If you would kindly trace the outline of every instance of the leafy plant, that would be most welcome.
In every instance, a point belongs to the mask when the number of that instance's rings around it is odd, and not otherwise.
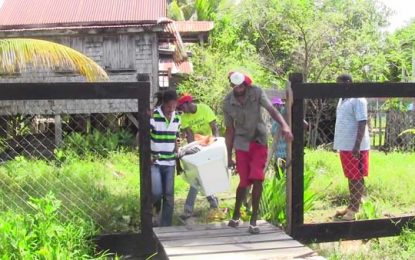
[[[260,208],[263,218],[275,224],[285,224],[287,219],[286,212],[286,178],[277,179],[276,177],[272,177],[265,180],[263,185],[263,192],[261,200]],[[306,167],[304,174],[304,213],[312,209],[313,205],[317,198],[317,194],[313,192],[310,188],[314,176],[313,172]],[[280,172],[280,176],[284,176],[284,173]]]
[[[357,219],[373,219],[380,218],[381,216],[377,204],[371,200],[365,199],[362,204],[359,212],[357,216]]]
[[[31,214],[9,211],[0,213],[0,252],[2,252],[2,259],[92,259],[106,259],[107,255],[102,253],[96,254],[93,252],[90,237],[95,234],[95,229],[93,223],[79,218],[74,218],[69,221],[64,221],[58,217],[58,213],[61,208],[61,202],[56,200],[53,194],[49,194],[42,198],[31,198],[28,203],[32,206],[33,210]]]
[[[62,161],[67,157],[66,154],[69,154],[73,156],[82,156],[90,154],[95,153],[101,156],[107,156],[111,151],[115,151],[129,147],[131,147],[133,142],[133,135],[125,130],[121,130],[114,133],[109,131],[106,132],[94,131],[90,134],[85,135],[80,133],[72,133],[66,136],[63,142],[64,144],[62,148],[55,150],[55,156],[57,156],[57,159]]]

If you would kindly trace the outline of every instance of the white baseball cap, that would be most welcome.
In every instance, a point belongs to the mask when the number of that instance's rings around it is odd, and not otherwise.
[[[230,76],[229,78],[231,83],[232,83],[232,84],[237,86],[242,84],[245,80],[245,78],[244,74],[243,74],[239,72],[233,72]]]

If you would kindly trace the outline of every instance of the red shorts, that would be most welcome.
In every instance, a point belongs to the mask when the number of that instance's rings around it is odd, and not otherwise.
[[[364,177],[368,176],[369,162],[369,151],[360,151],[360,158],[357,158],[353,156],[351,151],[340,151],[340,157],[344,174],[348,179],[355,180],[359,180],[363,178]]]
[[[263,181],[265,176],[264,171],[265,165],[266,163],[268,150],[266,145],[263,145],[257,142],[251,142],[249,146],[249,151],[236,150],[236,169],[239,175],[240,179],[239,187],[248,187],[254,180],[258,180]]]

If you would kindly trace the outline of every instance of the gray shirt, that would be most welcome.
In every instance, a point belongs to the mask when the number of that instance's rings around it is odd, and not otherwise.
[[[248,87],[245,97],[245,102],[242,104],[236,99],[232,91],[225,97],[223,105],[225,127],[234,126],[235,129],[234,146],[236,150],[248,151],[250,142],[255,141],[267,146],[267,128],[262,115],[263,111],[261,108],[268,108],[272,107],[271,103],[263,90],[256,86]]]
[[[346,99],[340,99],[337,107],[336,114],[336,119],[334,140],[334,144],[333,148],[336,150],[345,151],[352,151],[356,140],[359,121],[368,120],[367,100],[364,98],[350,98]],[[370,149],[370,141],[368,129],[367,124],[366,126],[364,134],[360,147],[360,151],[365,151]]]

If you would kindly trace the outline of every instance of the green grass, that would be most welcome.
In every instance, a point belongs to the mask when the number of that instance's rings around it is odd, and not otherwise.
[[[52,191],[60,205],[53,220],[62,224],[61,230],[70,229],[72,224],[78,225],[85,230],[72,245],[83,242],[91,248],[86,235],[101,232],[137,231],[139,222],[139,175],[137,152],[121,149],[117,151],[106,151],[104,155],[90,153],[76,154],[66,150],[57,161],[32,160],[19,157],[0,166],[0,223],[7,224],[10,233],[10,226],[27,227],[23,233],[13,233],[17,240],[25,241],[30,238],[28,230],[37,229],[27,223],[39,212],[32,205],[27,203],[32,198],[47,198]],[[370,175],[367,179],[368,195],[361,218],[371,218],[408,213],[414,213],[415,195],[413,188],[415,184],[415,154],[397,153],[386,154],[373,151],[370,155]],[[344,207],[348,199],[347,181],[343,174],[337,153],[321,150],[306,150],[305,158],[306,172],[309,179],[306,197],[311,199],[305,217],[305,222],[327,222],[336,209]],[[332,259],[377,259],[381,258],[400,259],[409,259],[414,253],[414,232],[406,231],[402,236],[372,240],[352,252],[343,249],[346,242],[327,244],[313,245],[322,255]],[[209,206],[204,196],[199,195],[195,207],[195,223],[204,223],[228,219],[232,213],[238,177],[232,175],[231,190],[219,195],[221,211],[212,215],[208,210]],[[284,202],[284,190],[282,182],[266,182],[264,194],[273,194],[277,197],[270,199],[278,204],[266,205],[274,212],[264,212],[264,217],[279,218],[281,223],[285,220],[281,213]],[[175,179],[175,212],[174,225],[182,225],[177,218],[182,212],[189,185],[178,175]],[[85,254],[90,256],[95,253],[89,249],[82,249]],[[249,219],[249,213],[243,211],[244,220]],[[56,252],[61,253],[61,249],[47,249]],[[62,247],[70,247],[61,243]]]
[[[415,193],[412,191],[415,186],[415,153],[400,153],[396,152],[387,154],[371,150],[370,155],[369,176],[366,180],[367,192],[370,200],[375,203],[382,216],[398,215],[408,213],[413,213],[413,206],[415,203]],[[314,210],[320,212],[332,209],[333,213],[335,207],[344,206],[348,199],[347,179],[343,175],[339,158],[337,153],[322,150],[314,151],[307,150],[305,156],[305,163],[315,172],[314,181],[310,188],[318,194],[321,194]],[[311,216],[312,221],[316,221],[316,216]]]

